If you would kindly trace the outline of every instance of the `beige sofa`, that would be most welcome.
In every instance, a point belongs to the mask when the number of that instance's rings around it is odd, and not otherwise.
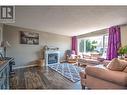
[[[85,70],[85,71],[80,72],[81,82],[82,88],[84,89],[86,87],[92,89],[127,89],[127,74],[126,72],[118,71],[113,71],[106,68],[105,66],[101,65],[98,65],[94,66],[87,66]]]

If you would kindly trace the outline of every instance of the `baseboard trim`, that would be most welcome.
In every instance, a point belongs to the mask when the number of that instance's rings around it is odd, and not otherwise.
[[[19,66],[12,68],[14,69],[18,69],[30,67],[37,66],[35,65],[28,65],[24,66]]]

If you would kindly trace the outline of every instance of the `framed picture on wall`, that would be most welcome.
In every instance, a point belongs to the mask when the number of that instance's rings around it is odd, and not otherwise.
[[[20,43],[23,44],[36,45],[40,44],[39,43],[39,33],[30,32],[24,31],[20,31]]]

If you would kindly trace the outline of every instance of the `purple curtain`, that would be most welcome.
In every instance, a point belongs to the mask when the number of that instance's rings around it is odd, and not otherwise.
[[[121,45],[121,36],[120,27],[118,26],[114,26],[109,28],[109,33],[108,44],[107,55],[107,59],[110,60],[114,58],[117,58],[118,56],[117,52],[119,48]]]
[[[77,54],[77,38],[78,37],[74,36],[72,38],[72,46],[71,50],[76,52],[74,53]]]

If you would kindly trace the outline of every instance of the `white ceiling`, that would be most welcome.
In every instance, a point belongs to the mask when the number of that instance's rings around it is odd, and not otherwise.
[[[102,29],[107,28],[114,25],[126,24],[127,22],[127,6],[17,6],[16,9],[16,22],[8,25],[12,25],[27,28],[39,30],[41,31],[54,33],[64,35],[71,36],[83,34],[94,31]]]

